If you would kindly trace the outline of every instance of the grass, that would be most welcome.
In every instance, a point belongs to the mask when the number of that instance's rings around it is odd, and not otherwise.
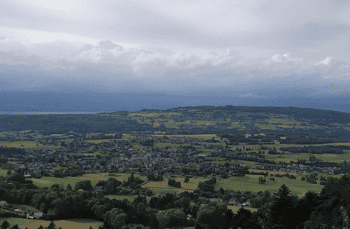
[[[309,160],[310,153],[303,153],[297,154],[291,153],[287,153],[285,154],[278,154],[274,155],[270,154],[265,154],[266,158],[266,159],[271,160],[278,162],[280,161],[289,163],[291,161],[297,162],[299,160],[297,159],[304,160]],[[344,160],[350,161],[350,152],[345,153],[347,154],[311,154],[314,156],[318,159],[322,160],[323,161],[340,163],[344,162]]]
[[[132,147],[135,149],[141,149],[141,151],[144,147],[140,144],[138,143],[132,143]]]
[[[109,177],[104,173],[100,173],[102,174],[84,174],[83,176],[71,177],[60,178],[52,177],[42,177],[41,179],[37,179],[33,178],[31,179],[35,185],[36,185],[41,188],[44,187],[50,187],[54,184],[59,184],[60,186],[62,183],[65,189],[69,183],[74,189],[75,184],[80,181],[83,181],[90,180],[93,187],[94,186],[98,183],[99,180],[107,180]],[[115,176],[111,176],[122,182],[123,180],[127,180],[130,175],[132,174],[120,174],[120,176],[114,177]],[[140,175],[138,174],[134,174],[134,177],[140,177]],[[145,179],[145,176],[140,179]]]
[[[54,220],[55,225],[56,223],[56,228],[62,227],[60,228],[64,229],[89,229],[90,225],[93,229],[97,229],[99,226],[103,225],[103,222],[91,219],[69,219],[65,220]],[[11,218],[6,218],[0,217],[0,225],[6,220],[12,226],[16,224],[22,229],[28,227],[28,229],[37,229],[41,224],[44,228],[47,227],[50,223],[50,221],[44,220],[31,219],[17,218],[9,217]]]
[[[170,178],[164,178],[164,181],[151,181],[146,184],[142,185],[142,188],[149,188],[152,192],[156,193],[169,192],[176,193],[180,193],[186,191],[191,192],[195,190],[198,186],[198,182],[208,180],[208,178],[191,178],[190,177],[189,182],[185,183],[183,178],[172,178],[174,179],[181,182],[181,188],[177,188],[169,186],[168,185],[168,179]]]
[[[15,142],[0,141],[0,146],[7,147],[22,148],[39,149],[44,149],[51,150],[60,149],[63,147],[57,146],[53,146],[45,145],[47,146],[31,141],[13,141]]]
[[[305,195],[306,192],[310,190],[311,191],[320,192],[324,186],[318,184],[314,185],[305,181],[301,181],[302,174],[298,174],[296,179],[290,179],[286,177],[281,178],[279,177],[275,177],[275,182],[268,179],[272,176],[268,176],[264,185],[259,183],[258,179],[259,175],[251,175],[243,177],[231,177],[227,179],[222,179],[219,181],[217,183],[215,190],[219,190],[220,188],[227,189],[231,189],[236,190],[244,191],[242,190],[255,192],[268,190],[273,193],[278,191],[282,184],[285,184],[291,190],[292,194],[296,194],[299,198]]]
[[[267,181],[264,185],[260,185],[258,181],[260,175],[247,175],[244,177],[230,177],[227,179],[223,179],[219,178],[215,189],[218,190],[222,187],[224,189],[230,189],[244,191],[250,191],[255,192],[268,190],[276,193],[283,183],[284,184],[289,187],[293,194],[297,194],[301,198],[308,190],[317,192],[322,191],[323,185],[315,184],[317,185],[311,184],[305,181],[301,181],[301,177],[305,174],[297,174],[289,173],[296,176],[298,179],[290,179],[285,177],[283,178],[275,177],[275,182],[270,180],[271,176],[267,176]],[[176,193],[180,193],[185,191],[192,192],[198,187],[198,182],[210,179],[205,177],[190,178],[189,183],[184,183],[184,177],[172,178],[181,182],[181,188],[177,188],[168,186],[168,178],[164,178],[164,181],[151,181],[143,185],[142,188],[148,188],[154,193],[163,193],[167,192]],[[99,180],[107,180],[109,177],[102,173],[103,174],[87,174],[77,177],[58,178],[52,177],[44,177],[40,179],[32,179],[35,185],[42,187],[50,187],[54,184],[63,184],[65,189],[69,183],[73,188],[78,181],[90,180],[93,186],[95,186]],[[117,177],[111,176],[120,181],[127,180],[130,174],[120,174]],[[340,178],[340,175],[331,175],[320,173],[318,177],[322,175],[326,177],[335,177]],[[269,174],[286,174],[283,172],[277,172],[269,171]],[[144,180],[147,178],[138,174],[134,174],[135,177],[139,177]],[[251,170],[249,171],[264,172],[266,170]]]
[[[99,143],[108,142],[114,139],[100,139],[98,140],[85,140],[85,142],[92,143]]]
[[[265,170],[253,169],[249,169],[250,172],[264,172],[264,173],[268,172],[269,176],[271,174],[278,174],[282,175],[287,173],[287,172],[278,172]],[[298,174],[294,173],[289,173],[287,174],[294,175],[296,176]]]
[[[0,176],[5,176],[6,178],[7,175],[7,171],[9,170],[0,168]],[[11,170],[11,174],[13,174],[15,171],[16,170]]]

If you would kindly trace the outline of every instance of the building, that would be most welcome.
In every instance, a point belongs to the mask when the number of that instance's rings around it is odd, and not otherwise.
[[[43,213],[34,213],[34,216],[33,217],[37,219],[41,218],[43,215]]]
[[[7,205],[7,201],[0,201],[0,206],[6,206]]]

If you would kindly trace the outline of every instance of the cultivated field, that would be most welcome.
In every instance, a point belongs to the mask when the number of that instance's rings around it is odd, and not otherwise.
[[[94,186],[98,183],[99,180],[108,180],[109,176],[106,175],[108,174],[102,173],[100,174],[86,174],[82,176],[72,177],[59,178],[53,177],[43,177],[40,179],[31,178],[34,184],[40,187],[50,187],[54,184],[63,184],[63,185],[65,189],[69,183],[74,189],[75,184],[80,181],[83,181],[90,180],[93,187]],[[114,176],[110,176],[122,182],[123,180],[127,180],[131,175],[132,174],[120,174],[120,175],[116,177]],[[136,174],[135,173],[134,177],[140,177],[140,175]]]
[[[99,226],[103,225],[103,222],[91,219],[69,219],[65,220],[54,220],[55,225],[56,223],[56,228],[62,227],[60,228],[64,229],[89,229],[90,225],[93,229],[97,229]],[[6,220],[8,221],[11,226],[11,227],[17,223],[19,227],[23,229],[27,227],[29,229],[37,229],[41,224],[44,228],[47,227],[50,223],[50,221],[33,219],[16,218],[10,217],[12,218],[6,218],[0,217],[0,225]]]
[[[316,185],[309,183],[305,181],[301,181],[301,177],[306,175],[302,174],[288,173],[291,175],[295,175],[298,179],[290,179],[285,177],[283,178],[275,177],[275,182],[270,180],[271,176],[267,176],[267,181],[264,185],[260,184],[258,180],[261,175],[247,175],[244,177],[230,177],[227,179],[218,178],[217,184],[215,188],[217,191],[221,187],[224,189],[232,189],[235,191],[251,191],[255,192],[268,190],[272,192],[276,192],[282,184],[286,184],[289,187],[293,194],[296,194],[300,197],[304,195],[308,190],[319,192],[323,187],[323,185],[316,184]],[[184,183],[184,177],[180,178],[173,178],[177,181],[181,182],[181,188],[172,187],[168,186],[168,178],[164,178],[164,181],[151,181],[142,185],[142,188],[147,188],[156,193],[163,193],[167,192],[176,193],[187,191],[191,192],[197,188],[200,181],[204,181],[210,179],[205,177],[190,178],[189,183]],[[63,184],[65,189],[69,183],[74,188],[75,184],[80,181],[90,180],[93,186],[97,184],[99,180],[106,180],[110,177],[103,173],[101,174],[87,174],[77,177],[58,178],[52,177],[44,177],[40,179],[32,179],[35,185],[42,187],[50,187],[54,184]],[[130,174],[118,174],[118,177],[111,176],[120,181],[127,180]],[[320,173],[318,177],[322,176],[327,177],[335,177],[340,178],[340,175],[331,175]],[[269,171],[269,174],[285,174],[285,172],[277,172]],[[146,180],[146,177],[136,174],[133,176]],[[264,170],[255,170],[251,169],[248,171],[263,172],[267,172]]]
[[[297,162],[299,160],[297,159],[304,160],[309,160],[310,153],[303,153],[297,154],[292,153],[288,153],[284,154],[278,154],[274,155],[270,154],[265,154],[267,160],[273,160],[277,162],[282,161],[280,162],[285,162],[289,163],[291,161]],[[350,159],[350,153],[348,152],[345,154],[312,154],[314,157],[323,161],[341,163],[345,160],[349,161]]]
[[[46,145],[48,146],[42,145],[33,141],[13,141],[15,142],[0,141],[0,146],[7,147],[21,148],[38,149],[46,149],[50,150],[61,149],[61,147],[59,146],[52,146]]]
[[[232,189],[235,191],[250,191],[255,192],[268,190],[272,193],[276,193],[283,183],[291,190],[292,194],[296,194],[300,198],[305,195],[306,191],[312,191],[319,192],[323,189],[323,185],[316,184],[312,184],[305,181],[301,181],[302,173],[296,176],[297,179],[290,179],[286,177],[281,178],[279,177],[274,177],[275,181],[270,181],[271,176],[266,177],[266,184],[259,184],[259,175],[251,175],[243,177],[231,177],[227,179],[222,179],[218,181],[215,190],[219,190],[220,188],[227,189]]]
[[[181,182],[181,188],[179,188],[168,186],[168,179],[170,178],[164,178],[164,181],[151,181],[146,184],[142,185],[142,188],[149,188],[152,192],[157,193],[171,192],[172,193],[180,193],[186,191],[191,192],[195,190],[198,186],[198,182],[207,180],[209,179],[201,177],[199,178],[190,178],[188,183],[184,183],[184,178],[172,178],[174,179]]]

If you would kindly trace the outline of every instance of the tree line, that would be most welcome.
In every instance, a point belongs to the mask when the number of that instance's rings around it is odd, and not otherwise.
[[[195,226],[195,228],[222,228],[226,229],[251,228],[282,228],[313,229],[339,227],[343,227],[347,222],[350,210],[350,175],[346,174],[339,179],[335,178],[329,178],[325,181],[325,185],[320,193],[309,191],[300,200],[296,195],[292,195],[288,187],[283,185],[274,193],[264,192],[251,202],[252,206],[259,207],[256,213],[242,208],[235,214],[228,208],[226,202],[202,204],[197,198],[210,192],[221,194],[228,200],[224,190],[215,191],[215,177],[199,183],[197,189],[193,192],[181,192],[178,197],[171,193],[159,196],[152,196],[148,203],[145,195],[139,195],[134,201],[110,199],[106,198],[103,193],[94,192],[90,181],[82,181],[77,183],[73,189],[69,184],[65,189],[62,185],[55,184],[48,188],[39,188],[33,185],[29,186],[21,180],[9,182],[7,178],[0,178],[0,199],[11,203],[26,204],[41,210],[44,214],[44,219],[49,220],[76,218],[90,218],[105,222],[101,228],[125,229],[132,228],[153,228],[160,229],[172,227],[182,227]],[[99,185],[104,187],[107,193],[115,193],[121,185],[136,185],[141,181],[131,175],[127,181],[120,182],[111,177],[105,182],[100,180]]]

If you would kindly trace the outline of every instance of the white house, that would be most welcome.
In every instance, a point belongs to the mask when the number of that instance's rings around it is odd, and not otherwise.
[[[37,218],[38,219],[42,217],[43,215],[43,213],[34,213],[34,218]]]

